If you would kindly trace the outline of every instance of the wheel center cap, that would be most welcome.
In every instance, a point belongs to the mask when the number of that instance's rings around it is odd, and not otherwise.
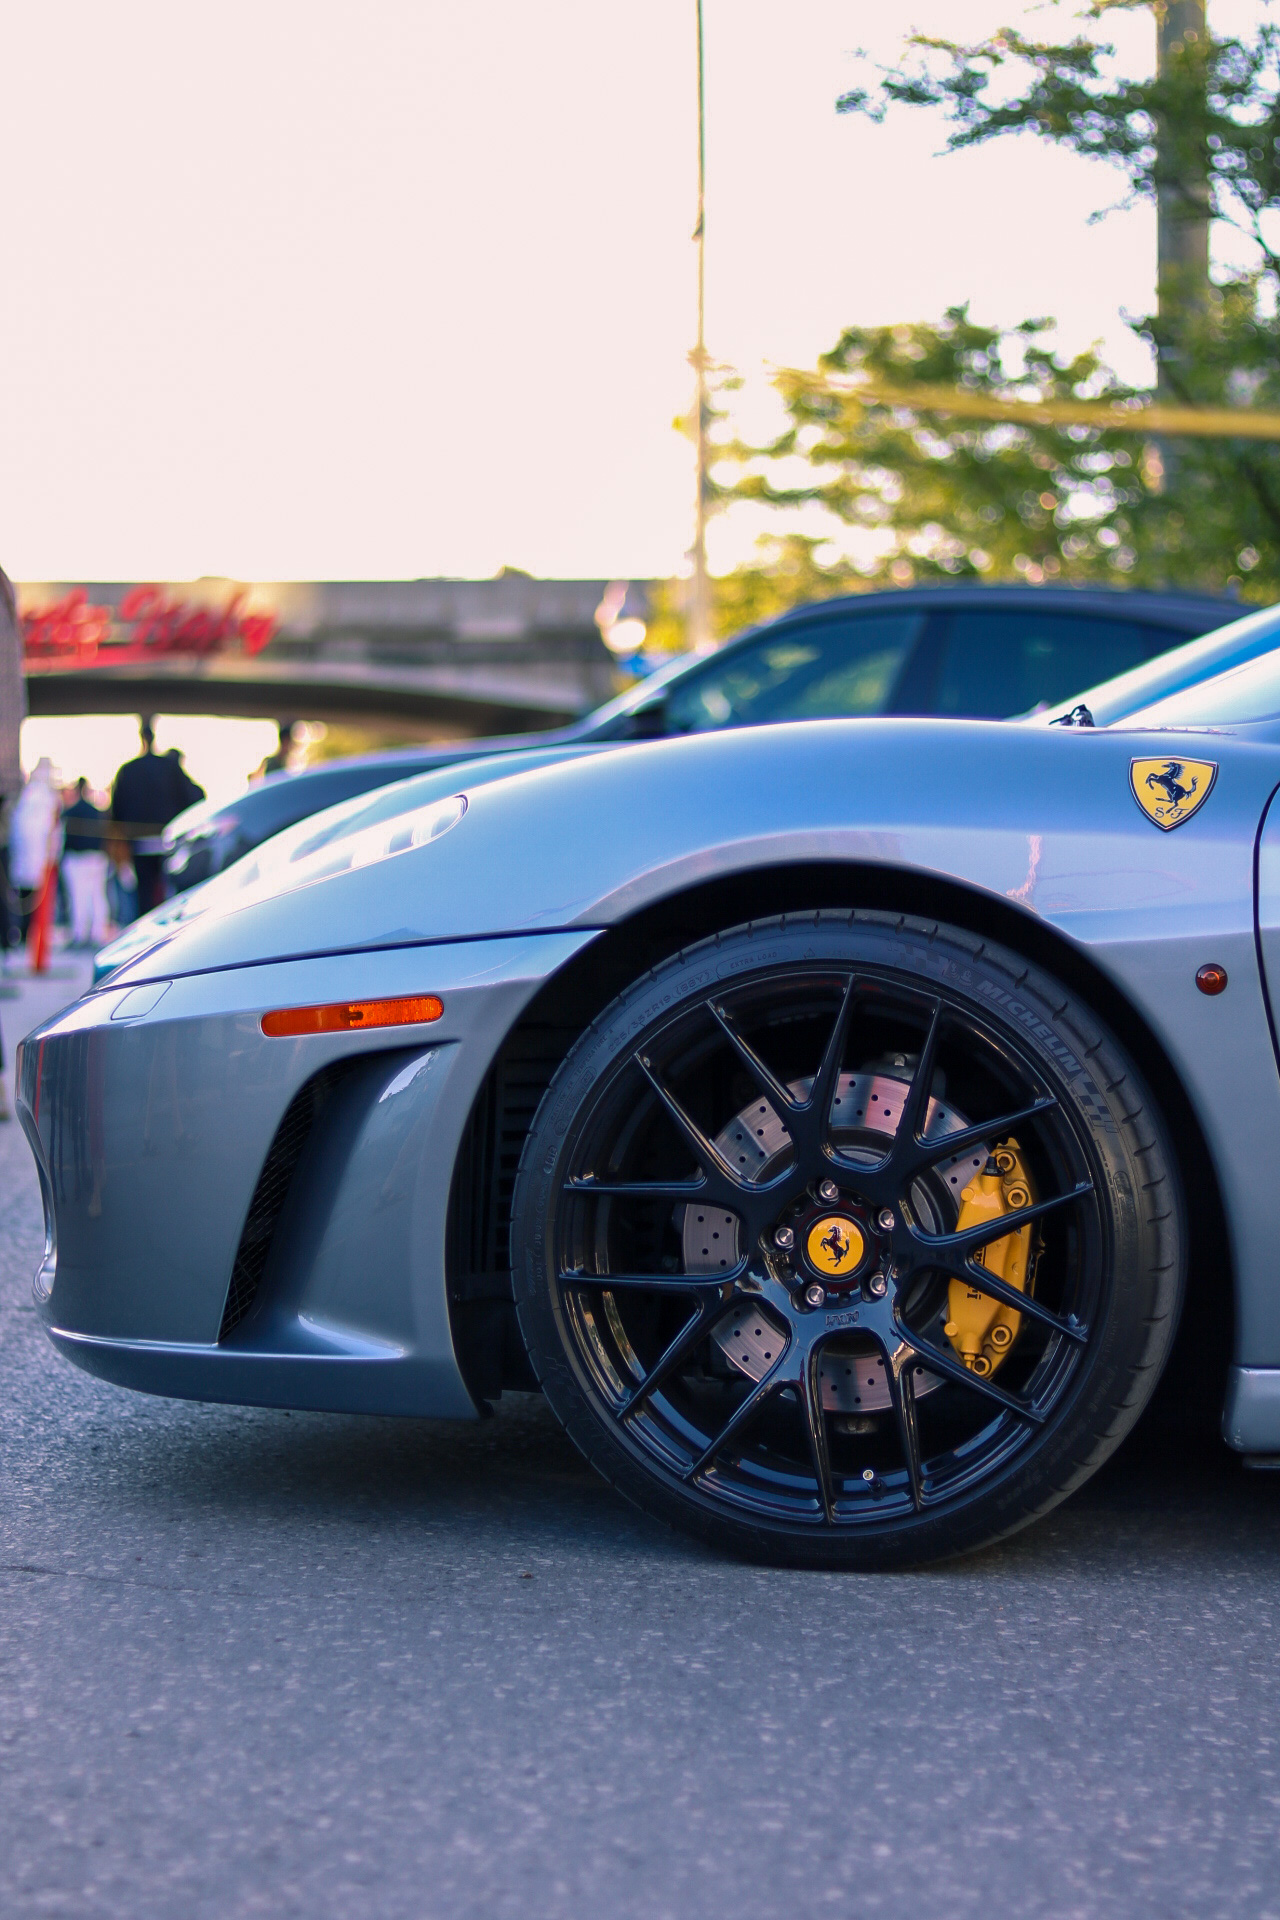
[[[805,1242],[805,1253],[809,1265],[830,1284],[838,1285],[851,1279],[861,1266],[866,1252],[866,1240],[858,1223],[847,1214],[833,1212],[821,1216],[810,1225]]]

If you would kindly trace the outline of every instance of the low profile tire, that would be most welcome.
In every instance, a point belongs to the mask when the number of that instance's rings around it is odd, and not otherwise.
[[[1131,1059],[1089,1008],[1040,968],[951,926],[870,913],[821,913],[737,928],[686,950],[630,986],[579,1039],[550,1084],[526,1142],[514,1195],[512,1252],[518,1316],[531,1361],[555,1413],[591,1463],[635,1503],[706,1540],[757,1560],[828,1568],[914,1565],[990,1543],[1045,1513],[1089,1476],[1121,1442],[1153,1390],[1175,1329],[1184,1279],[1184,1208],[1163,1123]]]

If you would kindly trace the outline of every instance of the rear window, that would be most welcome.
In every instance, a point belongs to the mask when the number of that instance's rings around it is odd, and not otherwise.
[[[991,612],[957,611],[945,619],[930,710],[946,717],[1003,718],[1053,704],[1137,665],[1177,643],[1182,636],[1135,621],[1052,612],[1041,614],[1030,611]]]

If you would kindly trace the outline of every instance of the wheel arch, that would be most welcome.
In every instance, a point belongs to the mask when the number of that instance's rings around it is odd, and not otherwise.
[[[823,910],[870,910],[941,921],[1012,948],[1062,981],[1119,1036],[1147,1082],[1165,1120],[1182,1182],[1189,1224],[1188,1287],[1182,1323],[1154,1409],[1194,1409],[1207,1427],[1218,1423],[1229,1362],[1236,1286],[1219,1183],[1194,1106],[1173,1063],[1139,1008],[1077,945],[1017,904],[946,878],[901,868],[839,862],[818,862],[747,869],[678,889],[611,926],[547,981],[505,1038],[474,1107],[452,1179],[448,1260],[451,1311],[460,1364],[477,1399],[533,1383],[509,1312],[509,1208],[519,1151],[545,1087],[578,1036],[614,998],[651,967],[698,940],[751,920]]]

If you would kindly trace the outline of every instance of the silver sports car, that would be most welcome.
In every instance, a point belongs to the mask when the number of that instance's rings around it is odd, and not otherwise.
[[[35,1296],[57,1349],[103,1379],[161,1394],[291,1407],[473,1418],[502,1390],[541,1388],[576,1443],[624,1494],[704,1538],[762,1559],[836,1567],[912,1564],[986,1543],[1046,1512],[1114,1451],[1153,1391],[1173,1342],[1189,1270],[1212,1324],[1235,1329],[1224,1416],[1229,1443],[1261,1465],[1280,1461],[1280,1080],[1270,994],[1280,974],[1280,749],[1264,724],[1275,657],[1189,692],[1117,729],[878,719],[763,727],[501,765],[442,770],[303,822],[194,894],[152,945],[23,1043],[20,1112],[39,1167],[48,1236]]]

